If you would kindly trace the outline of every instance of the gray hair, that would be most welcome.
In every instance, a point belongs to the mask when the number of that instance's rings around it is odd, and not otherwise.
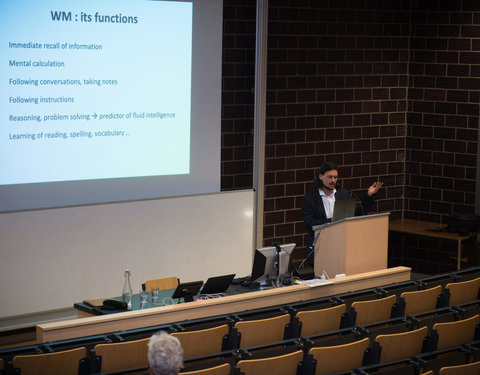
[[[178,374],[183,365],[183,351],[180,342],[177,338],[170,335],[166,331],[161,331],[154,334],[150,339],[148,345],[149,349],[148,354],[149,367],[153,375],[174,375]]]

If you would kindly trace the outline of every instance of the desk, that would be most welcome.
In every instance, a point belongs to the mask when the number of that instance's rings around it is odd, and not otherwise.
[[[79,303],[74,303],[74,307],[77,311],[77,317],[80,318],[95,316],[105,315],[122,312],[126,310],[116,310],[118,309],[110,310],[105,310],[98,306],[92,306],[84,302],[77,302]],[[140,295],[135,293],[132,297],[132,306],[133,306],[132,310],[140,310]],[[150,303],[146,303],[144,308],[150,308],[155,306]],[[122,297],[114,297],[110,299],[115,299],[122,302]],[[169,296],[173,295],[173,289],[169,290]]]
[[[462,252],[462,247],[463,241],[470,239],[471,237],[439,230],[447,228],[445,224],[436,223],[425,221],[421,221],[410,219],[399,219],[390,221],[389,226],[389,231],[398,232],[398,233],[415,235],[457,241],[457,270],[461,270]]]
[[[395,267],[392,268],[332,279],[330,284],[311,287],[304,285],[295,285],[234,295],[202,301],[197,301],[133,311],[122,312],[114,314],[40,324],[36,325],[36,337],[38,343],[68,339],[73,338],[152,326],[188,320],[234,313],[248,310],[280,305],[354,291],[410,280],[410,267]]]
[[[142,310],[140,307],[140,295],[137,293],[132,296],[132,311],[139,311],[158,307],[162,307],[177,304],[180,302],[176,299],[171,301],[171,297],[176,289],[159,290],[159,295],[156,303],[151,301],[151,293],[148,293],[148,299]],[[74,307],[77,311],[77,317],[81,318],[106,315],[127,312],[124,310],[105,310],[99,307],[89,305],[84,302],[74,303]],[[243,287],[240,285],[235,285],[231,284],[226,292],[229,296],[251,292],[258,290],[247,287]],[[118,296],[112,298],[121,301],[122,297]],[[166,299],[166,303],[162,302]]]

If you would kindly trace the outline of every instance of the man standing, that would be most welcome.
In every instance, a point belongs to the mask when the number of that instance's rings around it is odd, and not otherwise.
[[[306,193],[302,202],[302,211],[303,219],[308,231],[307,244],[307,261],[313,265],[313,252],[314,232],[311,227],[324,224],[331,222],[335,200],[340,200],[351,199],[350,191],[337,187],[338,175],[338,168],[333,162],[325,162],[318,170],[315,176],[315,189]],[[375,199],[375,195],[382,186],[383,182],[374,182],[368,189],[367,193],[360,206],[357,206],[355,215],[359,216],[367,214]]]

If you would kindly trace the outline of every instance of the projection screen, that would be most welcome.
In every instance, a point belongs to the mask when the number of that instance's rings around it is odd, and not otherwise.
[[[215,192],[220,191],[220,129],[222,2],[218,0],[178,1],[118,0],[46,1],[10,0],[1,2],[0,44],[4,60],[0,72],[0,212],[111,202]]]

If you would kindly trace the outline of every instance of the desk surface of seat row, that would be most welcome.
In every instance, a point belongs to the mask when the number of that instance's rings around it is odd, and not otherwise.
[[[389,269],[375,271],[333,279],[331,283],[311,287],[307,285],[296,285],[230,296],[202,301],[198,301],[135,311],[131,311],[115,314],[41,324],[36,326],[37,342],[54,341],[93,335],[170,323],[186,320],[229,314],[250,310],[308,300],[359,290],[410,280],[410,268],[404,267],[396,267]]]

